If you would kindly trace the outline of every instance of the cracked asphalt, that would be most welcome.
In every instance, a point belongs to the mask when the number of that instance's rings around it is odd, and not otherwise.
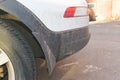
[[[90,26],[91,38],[89,42],[85,48],[73,55],[57,63],[56,67],[52,75],[50,76],[49,77],[46,69],[44,60],[36,59],[38,70],[37,68],[38,73],[37,76],[37,80],[120,80],[120,21],[110,21],[108,22],[103,22],[95,23],[97,22],[90,24]]]

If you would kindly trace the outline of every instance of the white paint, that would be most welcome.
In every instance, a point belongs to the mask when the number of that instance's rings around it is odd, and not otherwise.
[[[86,6],[87,8],[87,4],[85,0],[16,0],[22,4],[34,13],[47,27],[48,28],[53,31],[62,31],[66,30],[73,29],[81,27],[88,26],[89,18],[88,16],[84,17],[81,17],[67,18],[62,17],[64,16],[64,11],[65,13],[66,8],[73,6]]]
[[[85,66],[86,68],[83,72],[83,73],[87,73],[92,72],[101,71],[99,70],[103,69],[96,66],[91,65],[87,65]]]

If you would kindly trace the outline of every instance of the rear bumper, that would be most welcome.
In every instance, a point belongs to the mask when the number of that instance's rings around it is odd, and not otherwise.
[[[78,51],[84,47],[88,42],[90,37],[90,35],[89,31],[88,26],[86,26],[84,27],[75,29],[64,31],[58,32],[54,32],[50,30],[49,30],[46,28],[45,27],[38,30],[38,32],[33,32],[34,35],[41,45],[42,48],[44,53],[47,64],[49,74],[51,74],[55,66],[56,62]]]
[[[42,48],[44,53],[47,64],[49,74],[51,74],[55,66],[56,62],[72,54],[73,54],[81,49],[88,43],[90,36],[90,35],[89,31],[88,26],[86,26],[81,28],[75,29],[59,32],[54,32],[45,28],[45,27],[38,30],[40,32],[33,32],[34,35],[41,45]]]
[[[60,33],[60,40],[61,44],[60,45],[60,49],[57,59],[57,61],[62,59],[67,56],[73,54],[81,49],[88,43],[90,36],[89,30],[87,26],[82,28],[81,28],[69,31],[63,32]]]

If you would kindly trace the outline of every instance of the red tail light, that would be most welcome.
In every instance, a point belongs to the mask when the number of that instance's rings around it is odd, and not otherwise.
[[[75,13],[76,9],[76,7],[71,7],[67,8],[65,12],[64,17],[73,17]]]
[[[88,16],[86,15],[88,15],[87,11],[87,7],[71,7],[67,8],[64,14],[64,18],[73,17]]]

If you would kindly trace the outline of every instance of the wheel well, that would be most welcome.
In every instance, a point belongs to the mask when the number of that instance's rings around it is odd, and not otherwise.
[[[32,48],[33,49],[35,58],[44,58],[44,56],[45,58],[44,53],[41,47],[41,46],[33,35],[32,32],[23,22],[13,15],[7,12],[5,12],[5,11],[0,9],[0,18],[5,19],[12,20],[19,24],[20,25],[24,27],[20,28],[19,27],[19,31],[20,29],[24,29],[25,33],[29,34],[26,36],[29,36],[29,40],[27,37],[28,44],[29,43]],[[30,41],[31,40],[33,41]],[[31,42],[32,42],[32,43],[31,44]],[[34,44],[33,45],[33,43],[34,43]],[[35,47],[32,47],[33,46]]]

